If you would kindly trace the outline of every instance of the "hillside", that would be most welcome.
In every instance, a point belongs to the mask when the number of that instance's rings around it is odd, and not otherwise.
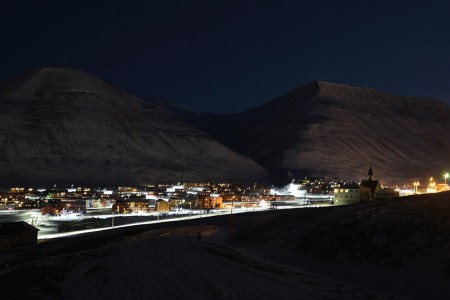
[[[401,198],[394,201],[385,201],[346,206],[314,208],[282,209],[205,218],[126,227],[54,240],[47,240],[34,247],[12,249],[4,252],[0,258],[0,278],[4,284],[2,291],[6,299],[42,298],[51,299],[107,298],[198,299],[395,299],[447,299],[450,294],[450,192]]]
[[[450,108],[443,102],[436,100],[422,100],[409,97],[394,96],[374,89],[351,87],[346,85],[321,82],[315,82],[294,90],[288,94],[240,114],[226,115],[209,115],[196,121],[196,126],[202,128],[235,151],[251,158],[274,174],[281,181],[288,179],[288,174],[298,177],[309,175],[336,177],[357,181],[366,177],[368,166],[373,165],[375,176],[388,184],[403,184],[420,179],[425,183],[431,175],[437,177],[445,170],[450,168]]]
[[[314,274],[326,276],[339,281],[370,289],[415,299],[427,299],[431,295],[436,299],[447,299],[450,293],[450,192],[403,197],[393,201],[386,201],[356,205],[344,208],[327,208],[315,214],[311,211],[300,210],[296,213],[285,213],[282,217],[267,219],[263,223],[252,224],[235,235],[236,244],[261,253],[262,257],[271,261],[300,267]]]
[[[450,107],[437,100],[425,100],[391,95],[377,90],[323,82],[312,83],[243,113],[227,115],[198,113],[186,107],[155,99],[145,101],[95,77],[80,71],[58,68],[41,68],[0,83],[0,178],[5,185],[22,184],[86,183],[91,184],[141,184],[171,181],[239,181],[244,182],[269,181],[269,170],[274,183],[281,183],[307,175],[335,177],[356,181],[365,178],[368,166],[372,164],[376,179],[387,185],[403,184],[418,180],[424,182],[450,168]]]
[[[24,184],[52,184],[56,183],[101,184],[143,184],[161,182],[196,181],[232,181],[253,182],[267,178],[267,172],[251,160],[235,153],[219,143],[207,134],[191,126],[166,110],[143,100],[95,77],[81,71],[59,68],[41,68],[0,83],[0,178],[3,185]]]

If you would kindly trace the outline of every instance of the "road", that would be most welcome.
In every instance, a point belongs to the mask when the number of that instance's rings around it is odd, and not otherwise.
[[[195,210],[176,213],[171,212],[169,216],[163,218],[163,212],[157,219],[158,212],[143,213],[135,214],[108,214],[93,211],[85,215],[70,214],[61,216],[43,216],[38,208],[31,210],[6,210],[0,211],[0,223],[5,222],[11,222],[24,221],[39,228],[38,239],[41,240],[70,236],[113,229],[115,228],[124,227],[166,222],[171,222],[185,220],[195,218],[204,218],[230,214],[231,210],[212,210],[208,213],[204,210]],[[111,227],[98,228],[82,230],[72,232],[58,233],[58,227],[60,222],[64,222],[82,220],[88,218],[95,218],[112,219],[113,217],[118,218],[130,218],[130,224],[117,226],[113,226],[113,222],[111,220]],[[256,207],[258,208],[234,208],[232,214],[255,212],[267,210],[267,208]],[[156,220],[145,222],[141,222],[133,221],[133,217],[142,217],[142,216],[151,218]],[[316,207],[311,205],[305,206],[291,206],[286,205],[277,207],[277,209],[292,209],[306,207]]]

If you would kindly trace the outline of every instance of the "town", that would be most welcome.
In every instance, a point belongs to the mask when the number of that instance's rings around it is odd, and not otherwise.
[[[335,178],[329,179],[325,177],[306,177],[300,180],[294,180],[288,185],[280,189],[256,183],[252,185],[229,183],[196,183],[158,184],[145,186],[127,187],[123,186],[115,187],[66,187],[38,188],[16,187],[0,191],[0,210],[11,210],[40,209],[43,215],[49,215],[54,216],[73,213],[85,213],[89,210],[109,211],[121,214],[155,211],[164,212],[171,212],[183,209],[203,209],[207,211],[214,209],[246,208],[263,207],[275,208],[282,205],[306,205],[314,203],[319,203],[333,205],[345,205],[368,201],[390,199],[405,195],[440,192],[450,190],[447,183],[448,173],[444,174],[444,183],[436,183],[432,177],[425,187],[417,181],[402,188],[394,188],[384,187],[380,181],[374,179],[372,168],[370,167],[367,178],[359,183],[342,180]]]
[[[5,244],[0,249],[7,248],[14,244],[7,237],[9,233],[17,233],[13,230],[7,231],[6,222],[26,222],[22,230],[29,231],[31,227],[39,229],[39,237],[51,237],[58,233],[71,232],[89,229],[102,228],[149,221],[160,221],[164,219],[221,214],[257,211],[261,210],[306,207],[318,207],[355,204],[365,202],[393,199],[402,196],[423,193],[432,193],[448,191],[449,187],[447,183],[448,173],[443,175],[444,183],[436,183],[432,177],[425,187],[417,181],[408,187],[394,189],[383,186],[379,180],[375,180],[371,166],[368,172],[368,177],[359,183],[321,177],[306,177],[300,180],[294,180],[282,189],[256,183],[252,184],[220,183],[195,183],[159,184],[136,187],[68,187],[36,188],[14,187],[0,193],[0,233]]]

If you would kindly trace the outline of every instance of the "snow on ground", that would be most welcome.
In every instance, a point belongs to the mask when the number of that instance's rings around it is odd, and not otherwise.
[[[227,228],[204,224],[186,224],[173,228],[157,228],[130,235],[122,235],[119,240],[107,239],[108,242],[88,241],[93,247],[84,248],[77,244],[68,254],[62,249],[52,255],[4,275],[10,280],[22,278],[21,288],[15,295],[10,292],[15,287],[9,286],[5,289],[12,295],[8,299],[28,297],[44,297],[48,299],[66,298],[71,299],[209,299],[301,299],[346,297],[369,298],[385,298],[374,293],[351,287],[299,272],[276,264],[272,264],[243,255],[228,246],[223,240],[229,232]],[[207,218],[197,223],[206,223]]]
[[[418,299],[450,299],[450,193],[434,194],[406,197],[395,200],[338,208],[320,209],[320,214],[312,214],[305,210],[299,210],[294,214],[287,213],[282,217],[272,218],[261,223],[249,224],[235,236],[235,243],[245,248],[259,252],[262,257],[282,264],[290,265],[343,282],[378,291]]]
[[[278,214],[277,210],[207,218],[196,218],[184,221],[149,224],[140,226],[126,227],[67,238],[44,242],[32,249],[21,249],[8,258],[8,266],[4,265],[0,275],[0,280],[10,282],[2,289],[10,296],[4,299],[42,298],[51,299],[59,298],[78,299],[130,299],[141,298],[164,299],[277,299],[346,298],[350,297],[365,298],[386,298],[385,296],[348,286],[263,260],[258,260],[256,256],[243,254],[227,241],[231,228],[234,232],[243,220],[257,220],[259,216]]]
[[[12,250],[1,255],[0,278],[5,299],[41,298],[50,299],[124,299],[312,299],[367,299],[404,297],[423,299],[427,298],[448,299],[450,284],[449,275],[445,273],[445,259],[449,259],[448,218],[447,194],[443,199],[405,198],[394,201],[343,207],[266,211],[218,216],[214,218],[194,218],[177,222],[145,224],[45,241],[35,247]],[[431,222],[418,236],[408,233],[408,237],[402,238],[402,232],[422,222]],[[402,265],[390,265],[393,258],[402,258],[400,249],[412,248]],[[399,241],[390,251],[380,252],[380,248],[372,248],[377,240],[386,248],[393,246],[385,240]],[[392,237],[381,237],[386,231],[385,226],[395,226],[399,228]],[[333,230],[339,223],[346,223],[345,228]],[[364,244],[369,245],[369,252],[364,252]],[[366,230],[371,235],[363,235]]]

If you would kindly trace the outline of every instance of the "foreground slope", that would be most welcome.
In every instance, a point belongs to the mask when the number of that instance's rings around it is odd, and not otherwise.
[[[46,184],[50,183],[127,184],[143,184],[155,182],[180,181],[224,180],[249,182],[264,179],[267,172],[252,161],[233,152],[203,132],[189,125],[166,110],[142,100],[93,76],[80,71],[60,68],[43,68],[34,70],[0,84],[0,178],[3,184]]]
[[[403,197],[393,201],[385,201],[345,207],[321,208],[319,212],[300,210],[296,213],[287,212],[282,216],[270,218],[256,224],[250,224],[236,235],[236,239],[242,247],[253,249],[261,253],[263,257],[275,262],[297,266],[315,274],[319,274],[353,285],[413,299],[448,299],[450,295],[450,192]]]
[[[187,221],[119,228],[109,231],[45,242],[32,249],[17,249],[5,252],[0,257],[0,278],[3,284],[2,293],[4,299],[187,299],[347,299],[389,299],[383,295],[309,274],[288,265],[284,266],[259,259],[256,255],[242,253],[227,242],[229,217],[222,216],[211,218],[197,218]],[[273,216],[255,213],[250,219],[249,215],[233,216],[236,226],[240,226]]]
[[[296,176],[311,175],[332,176],[358,181],[366,177],[368,166],[373,165],[376,176],[386,183],[403,183],[438,175],[444,170],[450,168],[450,108],[444,103],[437,100],[421,100],[410,97],[394,96],[374,89],[351,87],[346,85],[321,82],[315,82],[299,88],[279,98],[240,114],[228,115],[210,115],[196,125],[202,127],[234,150],[253,159],[283,180],[290,173]]]
[[[55,240],[45,241],[37,246],[4,251],[0,257],[0,279],[3,283],[2,290],[5,299],[43,298],[92,299],[104,298],[201,299],[363,299],[389,298],[383,295],[391,295],[415,299],[448,299],[450,294],[450,193],[407,197],[392,201],[376,202],[347,206],[262,211],[188,220],[126,227]]]

